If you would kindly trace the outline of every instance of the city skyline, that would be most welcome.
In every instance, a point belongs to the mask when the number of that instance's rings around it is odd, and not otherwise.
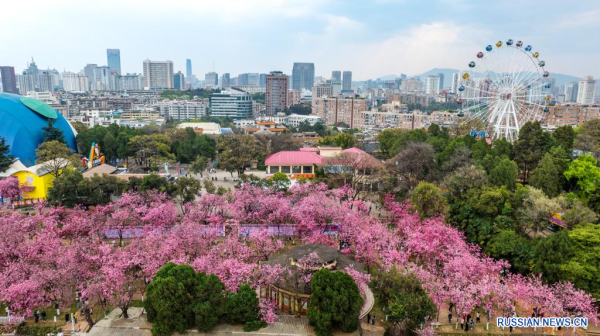
[[[551,72],[582,77],[589,75],[600,78],[600,67],[592,61],[600,57],[600,47],[594,43],[594,33],[600,26],[600,3],[585,0],[575,9],[565,8],[557,1],[549,1],[543,5],[510,1],[499,4],[479,4],[475,1],[447,0],[433,1],[426,6],[421,2],[406,0],[349,1],[340,6],[340,1],[229,1],[198,4],[175,0],[166,8],[157,1],[132,1],[118,2],[110,0],[102,3],[65,0],[58,3],[32,1],[30,20],[25,21],[17,15],[7,15],[5,24],[15,28],[0,35],[0,44],[10,46],[11,52],[3,55],[2,65],[14,66],[17,73],[21,72],[33,55],[39,67],[78,72],[88,63],[106,65],[106,48],[120,48],[122,73],[141,73],[143,59],[173,60],[175,71],[186,71],[186,59],[191,59],[195,66],[194,74],[200,78],[214,68],[216,73],[268,73],[275,69],[291,75],[293,62],[301,61],[315,63],[315,75],[328,77],[332,70],[347,69],[353,72],[353,80],[358,81],[403,73],[417,75],[433,68],[451,68],[464,69],[477,52],[498,40],[517,39],[533,45],[543,56]],[[51,39],[39,39],[39,31],[47,27],[49,18],[61,16],[61,20],[52,21],[54,31],[68,31],[74,43],[60,44]],[[84,14],[93,7],[97,15],[110,14],[115,22],[126,22],[129,29],[125,35],[120,25],[88,25]],[[180,25],[156,25],[156,20],[147,19],[160,17],[177,17]],[[190,37],[180,31],[191,34],[202,33],[198,44],[185,43]],[[254,19],[241,30],[239,23],[245,17]],[[9,13],[19,10],[16,5],[6,3],[5,8]],[[85,30],[72,30],[80,24],[90,28]],[[36,49],[30,47],[30,40],[36,40]],[[230,52],[221,52],[230,47]]]

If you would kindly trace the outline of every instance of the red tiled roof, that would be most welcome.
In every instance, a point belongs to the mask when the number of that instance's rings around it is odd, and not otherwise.
[[[275,166],[286,165],[310,165],[315,164],[320,165],[324,164],[324,158],[312,152],[296,151],[283,151],[269,155],[265,160],[265,165]]]
[[[366,152],[358,148],[354,147],[350,148],[349,148],[342,151],[342,153],[353,153],[366,154]]]

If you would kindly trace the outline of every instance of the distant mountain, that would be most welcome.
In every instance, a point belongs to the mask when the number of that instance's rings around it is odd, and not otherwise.
[[[441,72],[444,76],[444,87],[450,87],[452,79],[452,74],[460,70],[455,69],[441,68],[434,68],[422,74],[417,76],[423,81],[425,80],[427,76],[436,75]],[[573,81],[577,82],[582,78],[563,74],[550,73],[550,78],[555,78],[556,82],[556,86],[561,86]]]

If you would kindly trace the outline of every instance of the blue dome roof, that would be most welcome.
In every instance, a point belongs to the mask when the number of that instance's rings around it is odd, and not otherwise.
[[[39,145],[43,142],[43,127],[48,126],[48,118],[32,110],[24,105],[20,100],[22,96],[4,93],[0,93],[0,136],[2,136],[10,147],[10,154],[19,159],[27,167],[35,165],[36,156],[35,151]],[[53,119],[53,126],[63,131],[65,141],[70,148],[77,151],[75,136],[72,128],[66,119],[58,113],[57,119]]]

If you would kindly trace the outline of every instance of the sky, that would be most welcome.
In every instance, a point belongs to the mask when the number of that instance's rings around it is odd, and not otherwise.
[[[20,73],[33,56],[39,68],[55,68],[60,71],[80,71],[88,62],[106,66],[106,48],[121,49],[122,72],[141,72],[144,59],[174,61],[174,70],[185,72],[185,59],[192,59],[193,73],[202,79],[213,67],[217,73],[231,73],[232,77],[244,72],[266,72],[278,70],[291,74],[293,62],[314,62],[316,75],[330,77],[332,70],[353,70],[353,80],[365,80],[395,74],[417,75],[434,68],[465,69],[477,52],[498,40],[522,40],[540,53],[549,71],[581,77],[587,75],[600,76],[600,0],[556,1],[504,0],[500,1],[468,0],[212,0],[30,0],[24,1],[7,1],[2,4],[0,39],[0,65],[14,66]]]

